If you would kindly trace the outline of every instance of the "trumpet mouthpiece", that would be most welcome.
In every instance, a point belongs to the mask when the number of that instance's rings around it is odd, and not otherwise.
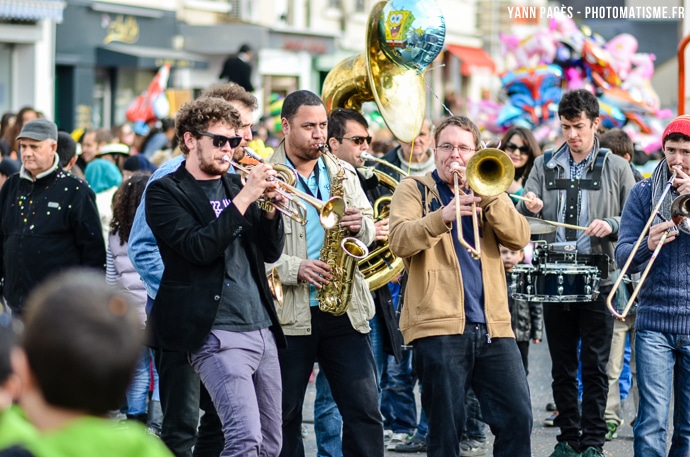
[[[452,162],[450,165],[451,170],[455,171],[459,171],[460,169],[460,164],[457,162]]]
[[[227,155],[224,155],[221,160],[226,163],[230,163],[231,162],[231,158]]]

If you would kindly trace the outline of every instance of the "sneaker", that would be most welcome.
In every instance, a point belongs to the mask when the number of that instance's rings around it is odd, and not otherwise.
[[[409,453],[426,452],[427,448],[425,439],[421,438],[415,434],[412,438],[407,441],[407,443],[397,445],[394,451],[400,453]]]
[[[610,441],[617,438],[618,437],[617,430],[618,426],[616,423],[612,422],[607,422],[608,431],[605,436],[606,441]]]
[[[583,454],[577,453],[568,443],[564,442],[559,442],[555,447],[554,452],[549,457],[582,457]],[[590,449],[595,449],[593,448],[587,448]]]
[[[604,457],[605,455],[602,450],[600,450],[594,447],[588,447],[581,455],[581,457]]]
[[[545,418],[543,422],[544,426],[549,427],[554,427],[554,422],[558,415],[558,411],[554,411],[553,414],[550,415]]]
[[[468,457],[481,456],[486,455],[488,451],[488,447],[486,441],[480,441],[475,439],[471,439],[464,440],[460,442],[460,450],[459,457]]]
[[[384,429],[383,435],[384,437],[384,444],[386,444],[387,445],[390,441],[393,435],[393,431],[389,429]]]
[[[389,451],[394,451],[398,445],[407,443],[408,440],[411,439],[412,435],[407,433],[394,433],[393,434],[386,448]]]
[[[554,402],[548,402],[545,407],[545,410],[549,412],[552,412],[557,410],[556,406]]]

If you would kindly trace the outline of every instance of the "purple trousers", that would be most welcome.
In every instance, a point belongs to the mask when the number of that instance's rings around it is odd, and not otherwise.
[[[221,456],[279,456],[282,444],[282,393],[280,369],[274,335],[269,329],[245,332],[234,332],[214,329],[200,348],[189,355],[191,365],[198,374],[209,393],[222,423],[225,445]]]

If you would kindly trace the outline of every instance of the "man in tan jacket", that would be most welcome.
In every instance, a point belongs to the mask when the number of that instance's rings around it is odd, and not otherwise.
[[[504,270],[499,251],[499,243],[512,249],[520,249],[529,242],[529,227],[525,218],[518,214],[508,196],[453,195],[454,169],[461,171],[461,186],[466,187],[465,166],[481,145],[478,127],[466,117],[453,116],[441,122],[436,132],[436,170],[421,177],[410,177],[403,180],[395,191],[391,205],[390,230],[390,249],[403,259],[409,278],[405,292],[400,324],[406,344],[414,345],[416,367],[422,386],[422,405],[429,422],[427,450],[429,456],[458,456],[466,414],[463,401],[470,386],[479,398],[484,420],[495,434],[494,456],[529,457],[532,416],[527,380],[511,327]],[[462,233],[468,244],[481,251],[481,259],[474,259],[457,239],[456,205],[460,205]],[[472,203],[476,204],[480,223],[479,240],[473,239]]]

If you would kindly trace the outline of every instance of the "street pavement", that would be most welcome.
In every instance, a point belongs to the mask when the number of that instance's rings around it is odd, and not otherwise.
[[[559,432],[557,428],[543,426],[543,419],[550,414],[545,409],[546,403],[552,401],[550,372],[551,364],[546,341],[539,344],[530,346],[529,363],[530,372],[528,378],[530,386],[534,424],[532,435],[532,457],[549,457],[556,443],[556,437]],[[623,402],[625,423],[618,429],[618,438],[605,444],[604,449],[607,457],[633,457],[632,428],[630,424],[633,417],[633,408],[632,397]],[[305,425],[307,432],[307,436],[305,440],[305,456],[310,457],[316,456],[316,446],[313,428],[313,404],[315,389],[312,381],[308,388],[304,410]],[[406,455],[425,455],[421,453],[415,454],[404,454],[386,450],[385,457],[398,457]],[[494,440],[488,426],[486,431],[490,444]],[[490,445],[487,456],[492,456],[492,449]]]

